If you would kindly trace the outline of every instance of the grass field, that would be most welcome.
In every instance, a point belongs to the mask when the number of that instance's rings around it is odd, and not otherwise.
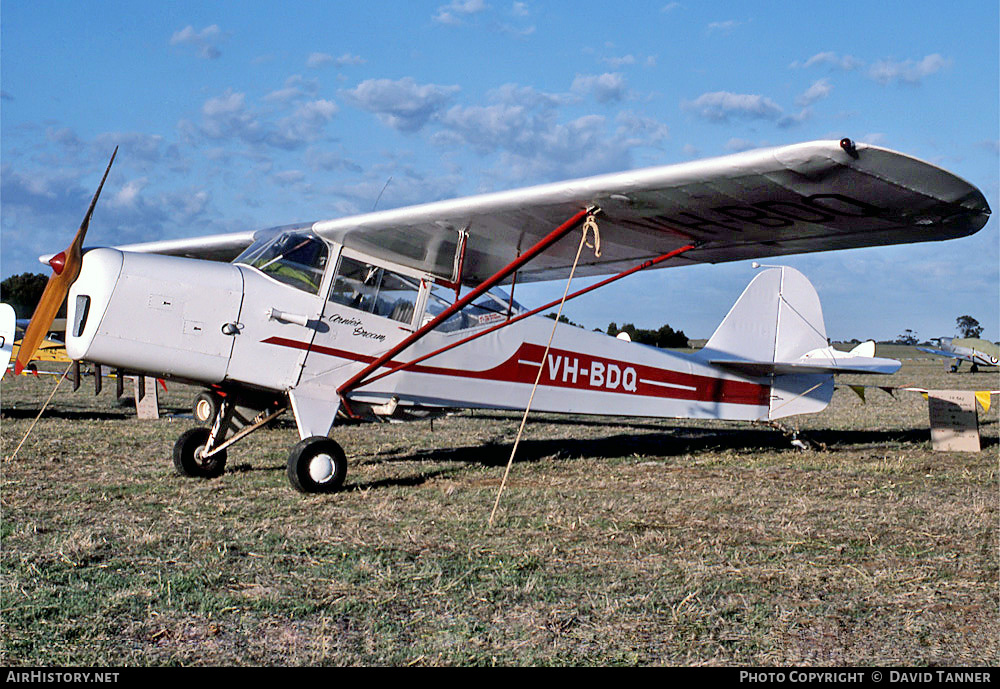
[[[995,665],[1000,659],[998,571],[998,406],[980,414],[982,453],[936,453],[930,448],[926,402],[919,394],[868,389],[866,405],[850,389],[839,389],[823,414],[785,420],[814,444],[811,451],[796,451],[782,433],[768,427],[707,422],[532,417],[493,528],[486,525],[520,418],[514,413],[468,413],[407,424],[352,425],[334,428],[352,463],[343,493],[305,497],[291,491],[284,474],[287,451],[298,437],[289,417],[231,449],[226,474],[212,481],[175,476],[170,459],[173,441],[194,422],[188,417],[139,422],[108,393],[62,390],[14,460],[9,458],[55,381],[23,377],[2,382],[2,487],[0,599],[3,665],[931,665]],[[956,389],[999,389],[1000,376],[994,372],[947,374],[941,360],[917,356],[892,378],[858,377],[850,382]],[[193,390],[172,385],[160,408],[177,416],[188,413]]]

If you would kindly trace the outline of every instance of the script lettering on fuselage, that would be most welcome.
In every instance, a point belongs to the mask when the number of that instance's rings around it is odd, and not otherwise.
[[[329,322],[333,324],[352,328],[352,335],[381,342],[387,339],[385,335],[369,331],[365,328],[361,319],[354,317],[345,317],[335,313],[328,318]]]

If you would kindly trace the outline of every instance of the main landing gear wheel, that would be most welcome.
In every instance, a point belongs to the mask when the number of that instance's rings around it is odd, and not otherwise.
[[[173,460],[176,471],[183,476],[199,478],[214,478],[219,476],[223,473],[226,461],[226,454],[225,450],[214,454],[206,459],[203,454],[211,432],[209,428],[199,427],[188,430],[179,437],[173,449]]]
[[[333,440],[324,436],[313,436],[298,443],[292,450],[289,457],[287,473],[290,484],[296,490],[303,493],[327,493],[336,491],[342,486],[347,472],[347,459],[341,447]]]
[[[193,414],[196,420],[203,423],[209,423],[213,421],[221,405],[221,400],[217,394],[210,392],[201,392],[195,399],[193,406]]]

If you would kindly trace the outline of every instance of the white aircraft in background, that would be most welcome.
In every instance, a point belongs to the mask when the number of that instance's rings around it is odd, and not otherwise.
[[[954,358],[955,362],[950,367],[950,372],[957,372],[962,361],[971,362],[970,371],[974,373],[979,371],[979,366],[998,366],[1000,362],[1000,347],[993,343],[978,338],[931,338],[938,343],[939,348],[931,348],[917,347],[921,351],[949,358]]]
[[[208,390],[200,399],[213,424],[182,433],[173,450],[174,465],[184,476],[219,476],[231,445],[290,407],[301,439],[288,458],[289,483],[300,492],[329,492],[342,486],[347,467],[345,453],[328,435],[338,415],[387,417],[422,408],[524,409],[535,383],[534,410],[582,414],[765,421],[824,409],[832,395],[835,372],[895,372],[900,363],[875,357],[871,342],[847,354],[829,347],[817,294],[806,278],[791,268],[772,268],[757,274],[702,351],[688,355],[668,352],[533,316],[558,302],[527,311],[512,297],[518,283],[568,277],[583,244],[565,235],[599,230],[599,251],[584,254],[576,275],[611,275],[571,298],[640,270],[967,236],[986,224],[990,210],[980,190],[944,170],[892,151],[843,139],[747,152],[711,160],[631,171],[266,230],[109,248],[81,249],[102,182],[69,249],[47,261],[55,270],[26,334],[16,365],[19,371],[68,294],[66,345],[69,356],[129,372],[201,384]],[[664,310],[681,295],[663,294]]]

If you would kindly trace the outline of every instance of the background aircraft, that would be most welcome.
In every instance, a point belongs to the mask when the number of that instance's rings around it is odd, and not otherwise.
[[[931,348],[917,347],[921,351],[955,359],[955,363],[951,365],[951,372],[957,372],[962,361],[967,361],[971,363],[970,372],[978,372],[980,366],[998,366],[1000,362],[1000,346],[982,339],[972,338],[931,338],[939,344],[939,348]]]

